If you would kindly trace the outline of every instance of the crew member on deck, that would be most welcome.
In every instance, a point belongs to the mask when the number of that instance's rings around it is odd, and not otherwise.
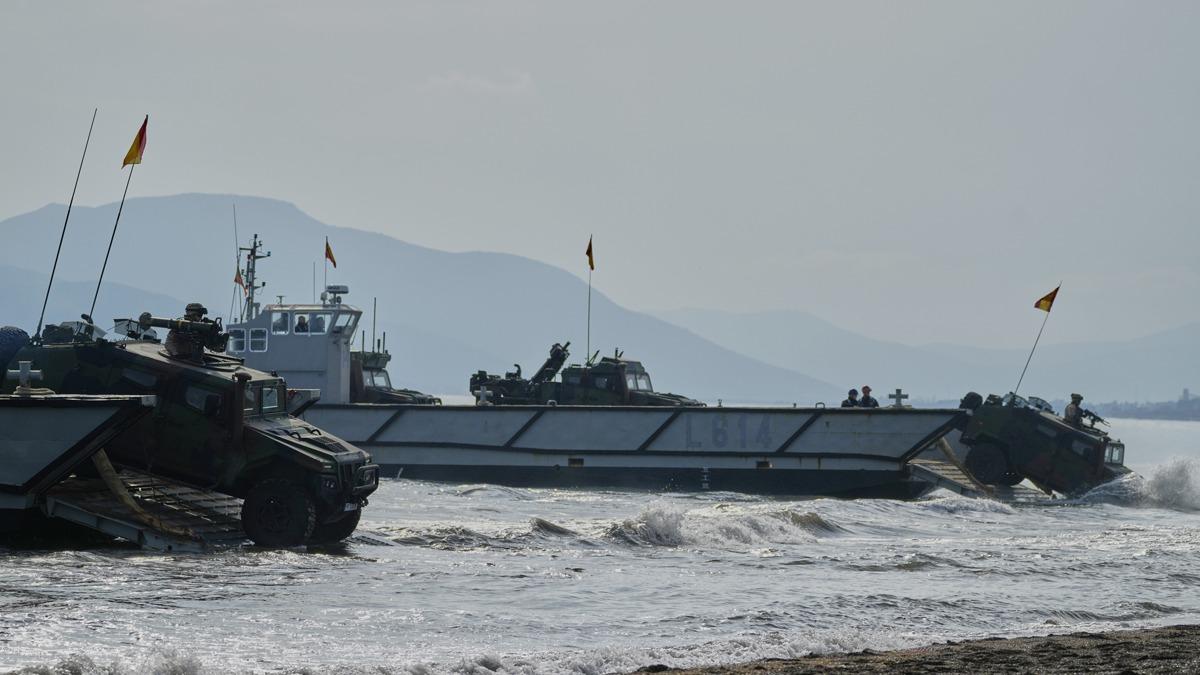
[[[1071,403],[1067,405],[1064,411],[1063,418],[1067,423],[1077,427],[1082,426],[1083,416],[1083,410],[1081,406],[1082,396],[1077,393],[1071,393]]]
[[[878,408],[879,404],[877,400],[870,395],[871,389],[870,385],[864,385],[862,388],[862,397],[859,404],[859,407],[868,408]]]
[[[848,393],[848,397],[841,403],[841,407],[848,408],[859,407],[860,405],[858,398],[858,391],[855,389],[850,389]]]
[[[309,332],[309,326],[307,318],[305,315],[299,315],[295,327],[295,333],[305,333]]]

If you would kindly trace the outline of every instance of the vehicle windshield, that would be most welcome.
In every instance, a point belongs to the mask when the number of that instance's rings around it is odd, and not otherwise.
[[[648,375],[644,373],[627,373],[625,377],[627,386],[629,390],[640,391],[653,391],[650,380]]]
[[[364,373],[367,385],[373,387],[383,389],[392,389],[389,376],[386,370],[371,370]]]
[[[244,410],[247,415],[267,415],[280,413],[285,410],[286,398],[285,388],[282,382],[269,380],[250,383],[246,384]]]

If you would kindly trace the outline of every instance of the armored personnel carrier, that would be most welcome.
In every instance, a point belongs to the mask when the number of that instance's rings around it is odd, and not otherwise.
[[[503,378],[480,370],[470,377],[470,391],[478,403],[500,405],[533,405],[652,406],[705,406],[703,402],[679,395],[654,391],[649,375],[640,362],[624,359],[621,351],[615,351],[613,357],[604,357],[597,362],[592,358],[584,365],[575,364],[562,368],[569,355],[568,343],[554,344],[546,361],[530,379],[521,378],[521,366],[514,364],[515,371],[506,373]],[[562,369],[561,382],[554,380]]]
[[[391,404],[415,404],[438,405],[442,403],[440,398],[412,389],[398,389],[393,387],[386,367],[392,357],[384,347],[376,351],[363,351],[351,352],[350,375],[350,403]]]
[[[259,545],[282,546],[338,541],[354,532],[368,497],[378,486],[378,469],[365,452],[286,413],[287,387],[280,377],[246,367],[242,360],[222,354],[228,338],[219,321],[203,319],[202,307],[190,305],[187,320],[158,319],[144,313],[138,320],[118,322],[129,334],[110,341],[85,315],[84,321],[48,327],[39,339],[27,343],[8,359],[35,362],[42,372],[43,384],[61,394],[154,394],[157,401],[154,412],[107,443],[106,450],[116,463],[204,487],[243,499],[241,518],[246,534]],[[171,330],[164,344],[156,339],[155,327]],[[15,383],[5,381],[2,391],[11,392]]]
[[[1091,421],[1089,425],[1072,425],[1056,414],[1050,404],[1037,397],[1026,398],[1010,393],[1002,397],[991,394],[985,399],[972,391],[963,399],[960,407],[972,411],[962,431],[961,441],[970,448],[963,464],[981,483],[1012,486],[1027,478],[1044,491],[1076,496],[1130,472],[1124,465],[1125,445],[1095,426],[1107,423],[1096,414],[1085,410],[1084,417]]]

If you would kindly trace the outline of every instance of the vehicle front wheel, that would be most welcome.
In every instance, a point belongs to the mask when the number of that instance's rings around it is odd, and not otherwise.
[[[1001,480],[999,484],[1010,487],[1016,486],[1024,480],[1024,476],[1020,473],[1015,471],[1008,471]]]
[[[1007,459],[1002,449],[998,446],[987,443],[972,446],[965,459],[964,464],[967,470],[981,483],[992,485],[1003,484],[1006,476],[1010,472]]]
[[[300,546],[306,543],[313,533],[316,521],[314,501],[307,491],[291,481],[279,479],[267,479],[256,484],[247,495],[242,506],[242,523],[247,536],[259,546],[274,547]]]
[[[362,512],[361,508],[347,514],[335,521],[317,525],[312,534],[309,541],[313,544],[329,544],[338,542],[351,536],[358,526]]]

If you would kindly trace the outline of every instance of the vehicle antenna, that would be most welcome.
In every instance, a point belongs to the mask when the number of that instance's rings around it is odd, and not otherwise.
[[[377,305],[377,297],[373,297],[372,324],[372,343],[375,343],[376,329]]]
[[[1017,384],[1013,391],[1014,396],[1019,389],[1030,363],[1048,319],[1050,311],[1059,289],[1061,288],[1062,281],[1052,292],[1035,303],[1035,308],[1043,310],[1046,314],[1045,316],[1025,365],[1020,376]]]
[[[34,340],[40,341],[40,331],[42,327],[50,293],[61,251],[68,223],[81,174],[83,164],[90,141],[98,108],[94,108],[93,115],[85,143],[79,166],[66,213],[57,250],[43,303],[43,307],[40,314],[34,336]]]
[[[238,235],[238,230],[236,208],[236,202],[232,203],[233,221],[233,227],[235,238],[235,269],[240,277],[240,239]],[[232,289],[231,304],[229,314],[229,321],[232,323],[237,300],[237,288]],[[241,315],[241,311],[237,314]]]
[[[94,315],[95,307],[109,259],[125,201],[134,170],[137,165],[141,163],[146,141],[146,130],[148,123],[148,114],[144,121],[129,152],[125,157],[122,167],[129,165],[130,169],[114,223],[114,225],[102,267],[94,294],[92,304],[87,316],[89,324],[95,322],[90,318]]]

